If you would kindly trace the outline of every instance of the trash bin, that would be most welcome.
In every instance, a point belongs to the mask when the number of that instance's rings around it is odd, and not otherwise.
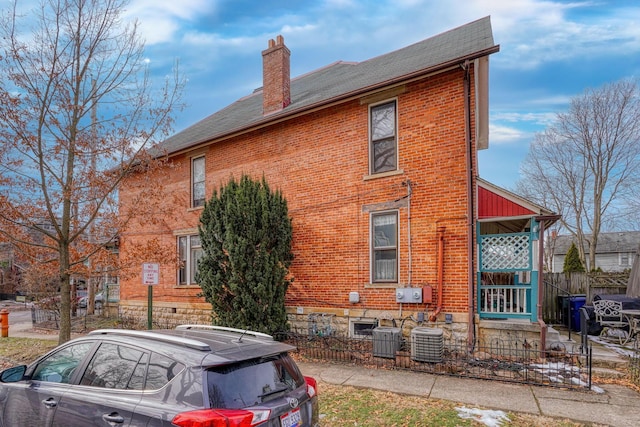
[[[580,331],[581,329],[580,308],[584,306],[586,302],[586,296],[577,296],[571,296],[569,302],[571,315],[571,329],[574,331]]]
[[[573,316],[573,311],[571,305],[572,299],[582,297],[586,299],[586,294],[575,294],[571,295],[567,294],[568,295],[557,295],[557,313],[560,315],[558,320],[563,326],[569,327],[570,320],[572,329],[579,327],[579,322],[576,327],[575,319],[571,316]],[[580,308],[578,307],[576,311]],[[575,317],[578,319],[580,317]]]

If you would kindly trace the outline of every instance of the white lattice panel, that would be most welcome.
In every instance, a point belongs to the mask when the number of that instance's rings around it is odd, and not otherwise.
[[[481,268],[483,271],[492,270],[526,270],[530,269],[530,235],[528,234],[511,234],[491,236],[483,236],[481,240]]]

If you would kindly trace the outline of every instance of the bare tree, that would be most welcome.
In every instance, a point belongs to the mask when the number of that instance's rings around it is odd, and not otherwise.
[[[122,14],[128,2],[124,0],[43,0],[38,9],[21,16],[16,2],[4,10],[0,22],[0,51],[3,77],[0,84],[0,231],[25,253],[32,264],[55,277],[61,301],[60,342],[68,341],[71,329],[71,278],[75,275],[91,275],[92,266],[104,267],[109,245],[113,245],[122,226],[134,218],[162,210],[162,202],[153,196],[157,193],[159,181],[140,182],[140,197],[126,213],[118,210],[117,189],[123,177],[137,170],[152,172],[163,165],[147,154],[154,142],[168,135],[172,121],[171,113],[179,106],[179,97],[183,84],[176,70],[160,86],[153,90],[144,55],[144,43],[139,36],[137,22],[126,22]]]
[[[536,135],[521,169],[522,179],[518,184],[518,191],[530,198],[555,210],[562,215],[562,224],[575,238],[581,260],[586,268],[595,269],[595,256],[600,230],[615,227],[628,216],[629,199],[637,199],[637,191],[640,180],[640,92],[637,81],[623,80],[597,89],[591,89],[572,99],[568,112],[558,114],[555,123],[541,133]]]

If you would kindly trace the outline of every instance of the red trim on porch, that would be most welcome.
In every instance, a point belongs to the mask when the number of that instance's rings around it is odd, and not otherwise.
[[[518,204],[513,201],[506,198],[480,186],[478,188],[478,219],[502,217],[511,217],[527,215],[536,215],[537,213]]]

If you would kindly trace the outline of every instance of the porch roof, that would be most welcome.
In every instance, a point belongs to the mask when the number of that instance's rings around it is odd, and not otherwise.
[[[553,212],[526,199],[496,185],[482,179],[478,177],[477,182],[477,204],[478,220],[527,217],[545,215],[553,215]]]

